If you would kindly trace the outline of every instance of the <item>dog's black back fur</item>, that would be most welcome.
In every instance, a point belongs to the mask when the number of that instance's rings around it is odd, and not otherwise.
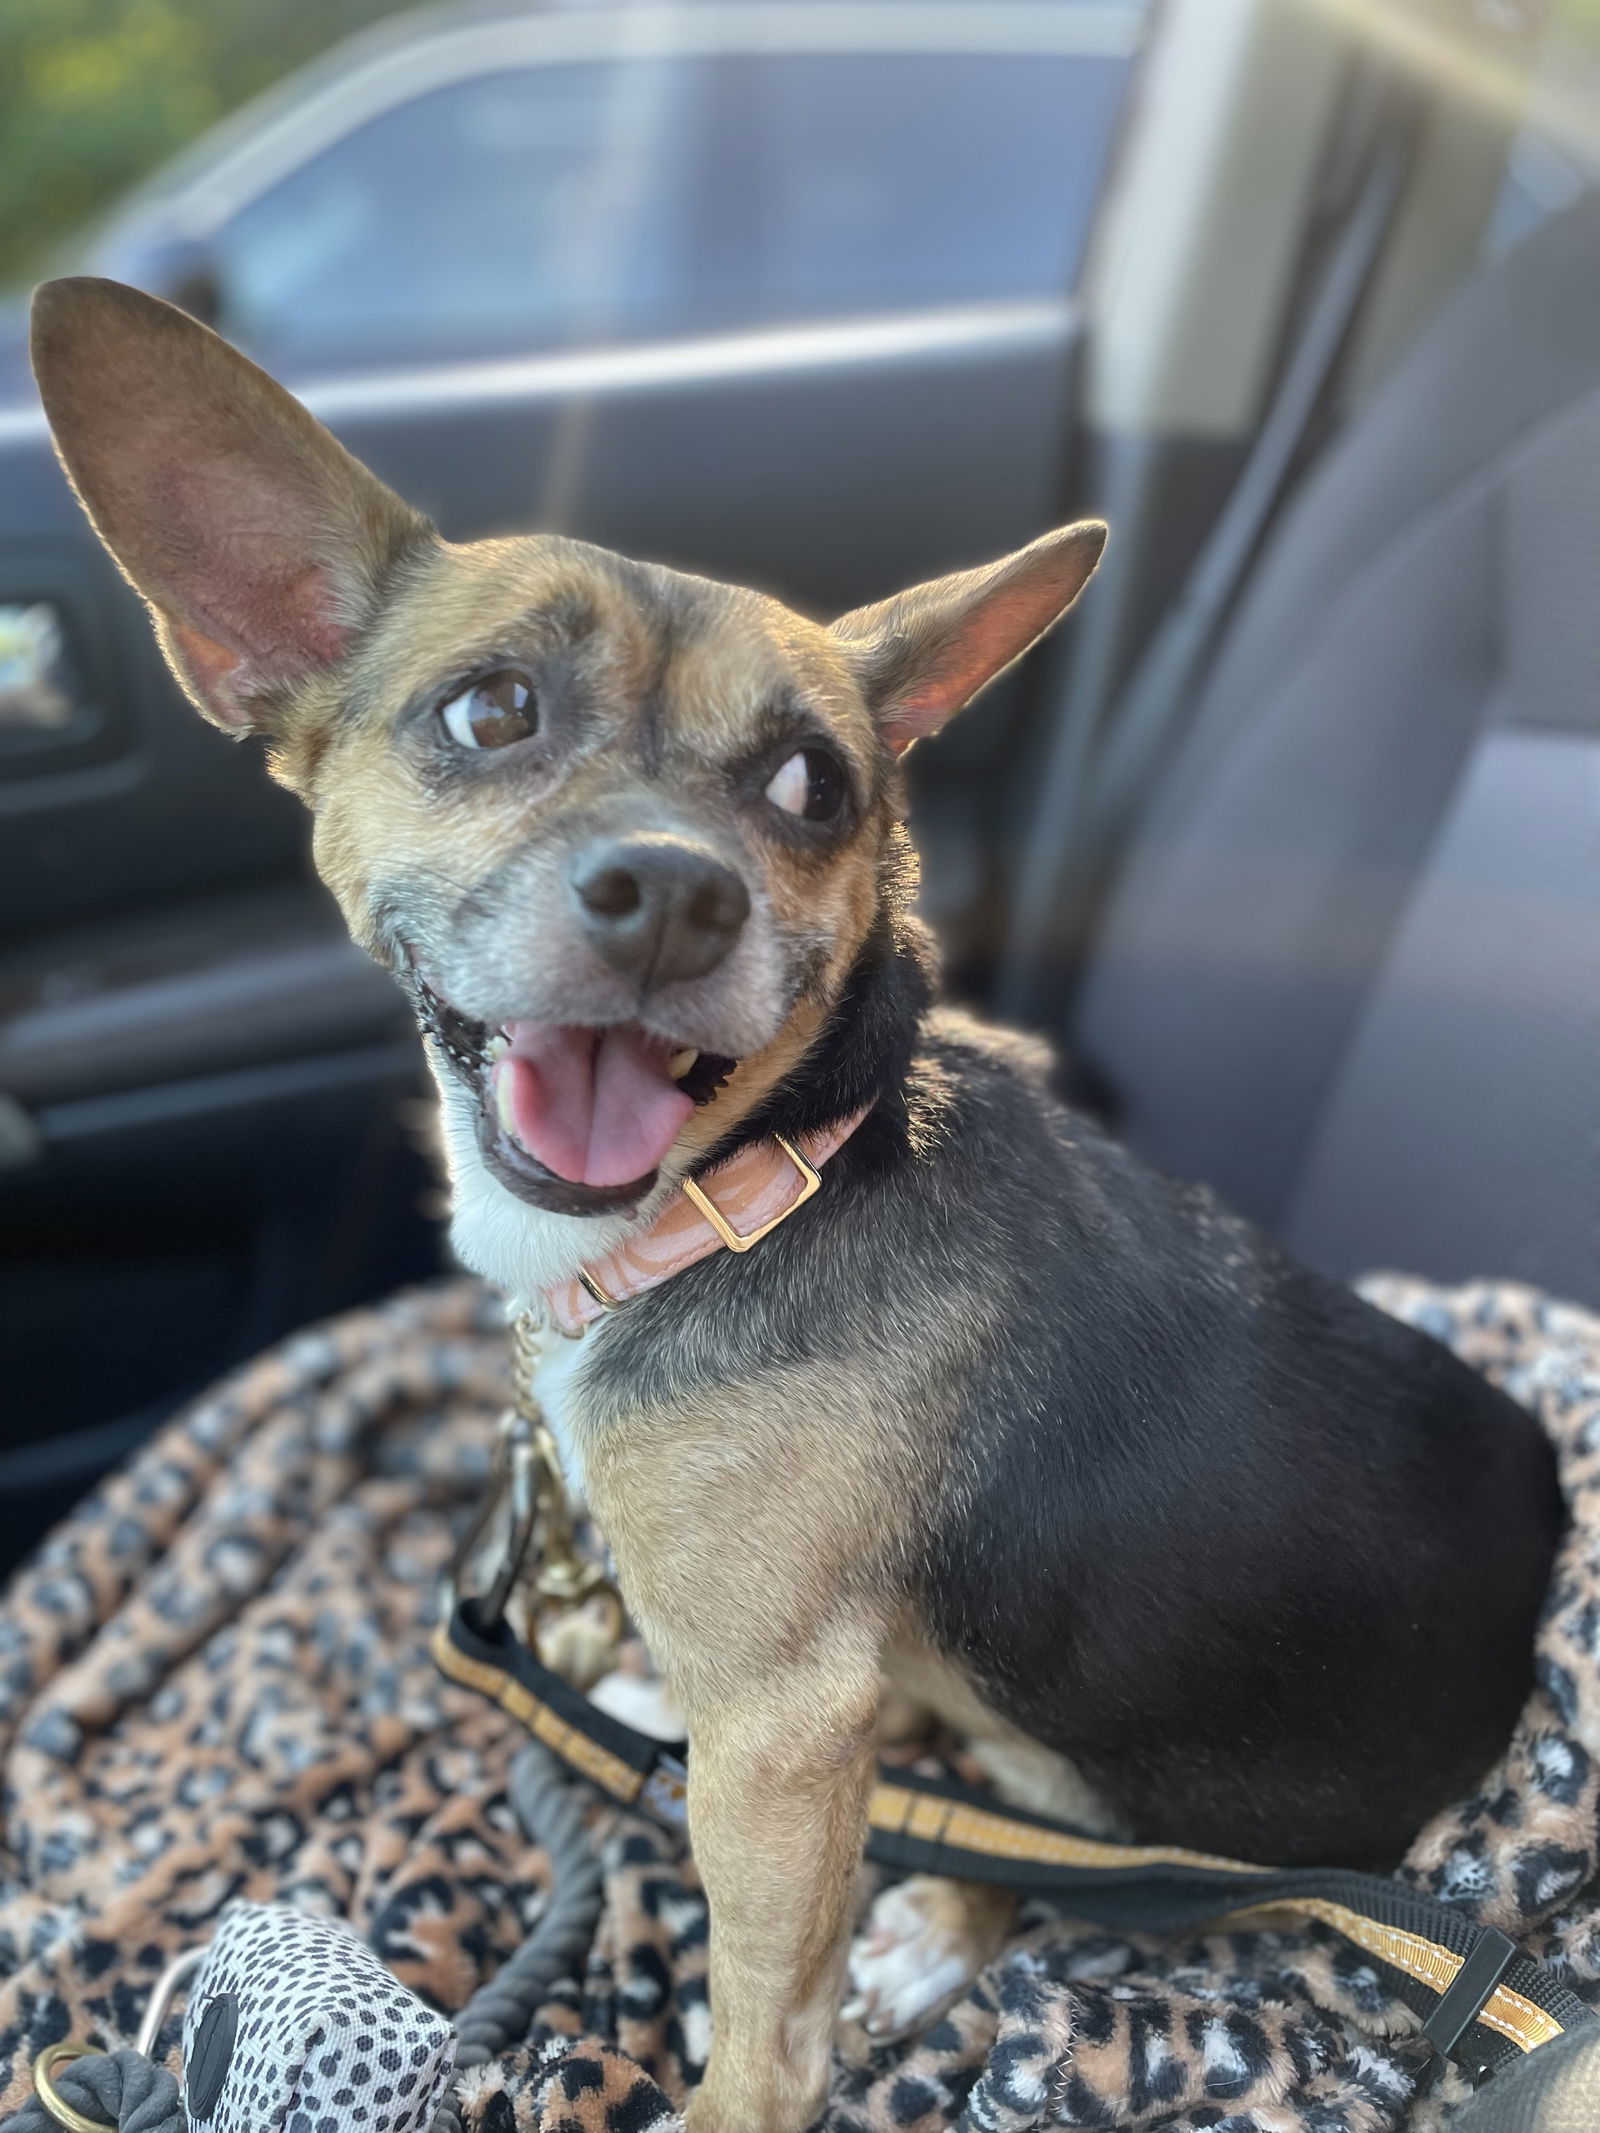
[[[971,1377],[969,1434],[980,1482],[951,1474],[923,1563],[923,1600],[938,1643],[967,1660],[999,1706],[1033,1736],[1069,1754],[1146,1836],[1282,1863],[1391,1864],[1428,1814],[1472,1788],[1504,1746],[1530,1685],[1532,1640],[1560,1518],[1552,1456],[1532,1419],[1438,1345],[1292,1262],[1203,1191],[1154,1175],[1083,1122],[1057,1111],[964,1037],[932,1036],[933,1054],[960,1089],[961,1132],[946,1152],[977,1193],[1003,1179],[1009,1207],[1015,1311]]]
[[[1045,1057],[1023,1039],[927,1009],[929,958],[892,898],[818,1053],[739,1135],[802,1131],[878,1094],[875,1113],[832,1162],[821,1199],[743,1262],[718,1254],[634,1303],[596,1353],[589,1382],[602,1403],[675,1396],[780,1364],[814,1366],[819,1387],[841,1353],[927,1347],[931,1408],[956,1408],[955,1434],[937,1445],[904,1583],[934,1645],[969,1669],[995,1709],[1074,1761],[1142,1836],[1274,1863],[1392,1864],[1426,1816],[1479,1781],[1505,1744],[1530,1684],[1532,1638],[1562,1517],[1550,1449],[1529,1416],[1437,1344],[1292,1261],[1203,1190],[1160,1178],[1048,1094]]]

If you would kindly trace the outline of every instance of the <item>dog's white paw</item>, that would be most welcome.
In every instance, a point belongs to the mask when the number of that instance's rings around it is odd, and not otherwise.
[[[688,1728],[664,1681],[619,1668],[601,1678],[590,1691],[590,1700],[605,1713],[656,1739],[668,1741],[681,1740]]]
[[[998,1951],[1015,1910],[1015,1897],[1008,1892],[921,1874],[886,1889],[873,1903],[862,1932],[852,1944],[848,1960],[849,1991],[841,2019],[858,2023],[873,2039],[888,2039],[918,2029],[956,1998]]]

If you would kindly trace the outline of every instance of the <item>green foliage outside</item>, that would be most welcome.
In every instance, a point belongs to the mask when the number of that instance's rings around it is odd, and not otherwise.
[[[0,0],[0,288],[45,269],[60,246],[116,198],[222,116],[354,30],[415,4],[415,0]],[[1566,55],[1592,69],[1600,52],[1600,0],[1547,0],[1549,20]]]
[[[217,119],[351,31],[398,10],[403,0],[0,0],[0,286],[39,271],[62,241]]]

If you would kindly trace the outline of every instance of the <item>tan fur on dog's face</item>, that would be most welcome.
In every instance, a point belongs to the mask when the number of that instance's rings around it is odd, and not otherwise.
[[[766,598],[550,536],[453,547],[337,445],[290,396],[216,336],[171,307],[106,281],[47,283],[34,302],[34,364],[62,460],[102,536],[149,606],[174,670],[203,713],[228,730],[266,735],[274,772],[314,809],[316,862],[361,944],[490,1042],[504,1025],[639,1033],[638,1041],[737,1061],[722,1088],[685,1122],[669,1170],[713,1144],[800,1060],[839,996],[877,913],[903,800],[897,761],[1031,644],[1069,605],[1099,557],[1103,527],[1068,527],[985,569],[939,581],[821,627]],[[577,908],[575,867],[584,852],[637,836],[692,848],[741,884],[749,907],[711,966],[681,977],[629,976],[596,952]],[[504,747],[472,748],[451,735],[443,709],[477,678],[512,669],[531,690],[535,729]],[[768,789],[779,767],[801,750],[822,750],[843,777],[844,802],[826,821],[779,806]],[[434,1028],[434,1061],[456,1142],[466,1133],[462,1093],[474,1087]]]
[[[852,668],[832,635],[766,599],[551,537],[451,548],[439,543],[415,559],[332,690],[301,691],[280,725],[273,752],[278,774],[315,808],[315,858],[358,939],[387,962],[409,948],[454,1006],[493,1027],[516,1015],[597,1023],[637,1014],[677,1041],[754,1063],[797,1013],[832,1000],[873,919],[879,851],[899,809],[898,777]],[[644,1003],[592,956],[573,918],[567,878],[573,856],[606,834],[669,831],[713,848],[746,882],[753,912],[728,960],[711,973]],[[443,730],[437,711],[474,674],[509,666],[527,673],[539,706],[540,732],[505,749],[465,752]],[[849,795],[836,823],[800,824],[763,797],[772,775],[798,746],[826,744],[845,773]],[[759,1094],[746,1071],[741,1096]]]

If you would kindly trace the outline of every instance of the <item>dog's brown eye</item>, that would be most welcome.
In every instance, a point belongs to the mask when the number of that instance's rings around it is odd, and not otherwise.
[[[483,677],[441,707],[439,715],[449,735],[458,745],[470,749],[492,749],[506,746],[531,734],[536,730],[537,716],[533,690],[525,677],[513,670],[502,670]]]
[[[845,794],[844,772],[834,757],[822,749],[806,749],[797,751],[785,761],[765,789],[765,798],[783,811],[810,821],[829,821],[839,813]]]

